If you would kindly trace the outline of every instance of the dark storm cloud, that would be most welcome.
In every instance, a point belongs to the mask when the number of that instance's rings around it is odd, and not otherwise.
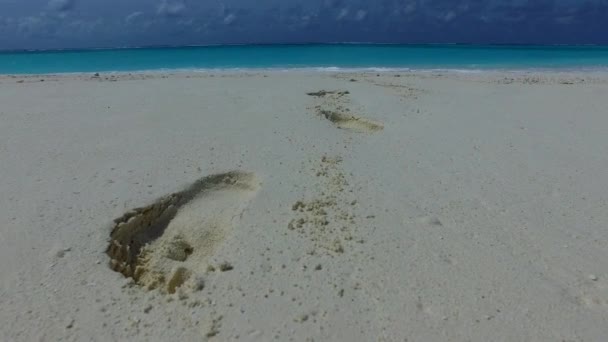
[[[0,0],[0,49],[102,46],[244,43],[364,41],[399,43],[436,43],[459,42],[484,43],[608,43],[608,0],[314,0],[261,0],[257,1],[237,0],[89,0],[76,3],[72,0],[34,0],[22,1]]]

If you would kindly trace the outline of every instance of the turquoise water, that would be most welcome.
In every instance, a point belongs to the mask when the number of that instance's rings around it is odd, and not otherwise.
[[[504,69],[518,70],[535,69],[608,69],[608,46],[481,46],[459,45],[390,45],[336,44],[332,45],[262,45],[161,48],[17,52],[0,52],[0,74],[15,74],[126,71],[181,69],[277,69],[304,68],[342,68],[346,69],[375,68],[402,69],[450,69],[471,70]]]

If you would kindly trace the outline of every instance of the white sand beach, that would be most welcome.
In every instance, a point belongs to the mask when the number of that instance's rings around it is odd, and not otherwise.
[[[122,74],[0,77],[0,341],[606,341],[608,337],[608,75],[599,73],[319,73],[297,72]]]

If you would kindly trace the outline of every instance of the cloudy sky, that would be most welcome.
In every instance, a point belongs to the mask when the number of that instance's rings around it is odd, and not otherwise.
[[[37,49],[128,46],[221,44],[226,43],[285,43],[353,41],[403,43],[487,43],[608,44],[608,0],[310,0],[306,1],[294,0],[0,0],[0,49]]]

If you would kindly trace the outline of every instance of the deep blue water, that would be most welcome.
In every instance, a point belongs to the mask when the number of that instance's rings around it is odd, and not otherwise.
[[[534,69],[587,69],[608,68],[608,46],[486,46],[464,45],[402,45],[332,44],[326,45],[261,45],[120,49],[17,52],[0,52],[0,74],[14,74],[159,70],[174,69],[249,69],[332,68],[345,68],[434,69],[451,69],[474,70],[501,69],[519,70]]]

